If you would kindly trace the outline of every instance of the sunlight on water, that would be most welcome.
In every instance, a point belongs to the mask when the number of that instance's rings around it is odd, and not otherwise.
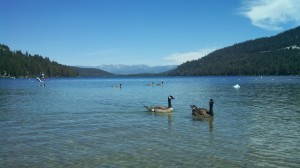
[[[1,138],[0,165],[7,167],[300,167],[299,157],[300,153],[300,77],[219,77],[137,78],[93,78],[47,79],[45,87],[39,87],[35,80],[23,79],[0,79],[0,122]],[[215,118],[192,118],[190,105],[194,104],[201,107],[208,108],[208,102],[210,98],[214,99]],[[157,114],[145,111],[144,105],[167,105],[167,98],[170,94],[176,98],[172,102],[175,111],[170,114]],[[164,81],[164,86],[147,86],[150,82],[160,83]],[[238,82],[240,89],[233,88]],[[122,83],[122,88],[114,87]]]

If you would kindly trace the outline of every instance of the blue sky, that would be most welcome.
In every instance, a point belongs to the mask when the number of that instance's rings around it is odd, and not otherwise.
[[[7,45],[13,50],[19,50],[33,54],[38,54],[66,65],[76,65],[95,66],[103,64],[144,64],[152,66],[181,64],[186,61],[200,58],[217,49],[255,38],[271,36],[300,25],[300,0],[294,0],[71,0],[0,0],[0,43]]]

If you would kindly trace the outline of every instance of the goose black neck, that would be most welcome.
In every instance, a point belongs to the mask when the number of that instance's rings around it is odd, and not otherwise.
[[[168,108],[171,108],[172,107],[171,103],[171,99],[168,98]]]
[[[209,104],[209,111],[211,116],[213,116],[214,115],[213,110],[213,102],[214,104],[213,99],[210,99]]]

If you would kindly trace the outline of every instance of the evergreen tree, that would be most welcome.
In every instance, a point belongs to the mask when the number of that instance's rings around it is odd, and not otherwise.
[[[194,76],[201,75],[300,75],[300,27],[284,32],[275,36],[251,40],[221,49],[215,51],[200,59],[181,64],[178,68],[169,72],[168,75],[180,75],[178,76],[190,75]]]
[[[11,51],[8,46],[1,44],[0,45],[0,76],[5,76],[24,77],[28,76],[29,77],[38,76],[42,73],[44,73],[46,77],[63,76],[65,77],[78,76],[78,72],[71,67],[65,65],[57,64],[59,63],[53,61],[51,62],[48,57],[44,58],[39,55],[31,55],[26,52],[25,54],[18,50],[19,51]]]

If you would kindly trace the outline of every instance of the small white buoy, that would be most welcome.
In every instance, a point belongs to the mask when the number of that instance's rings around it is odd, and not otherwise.
[[[240,85],[236,84],[237,85],[233,86],[235,89],[239,89],[240,87]]]

